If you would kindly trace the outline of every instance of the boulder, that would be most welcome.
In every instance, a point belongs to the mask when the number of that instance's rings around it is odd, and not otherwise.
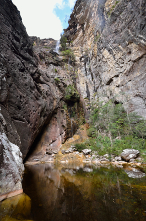
[[[121,154],[121,158],[126,161],[128,162],[129,160],[134,159],[138,157],[140,153],[138,150],[132,149],[127,149],[123,150],[123,152]]]
[[[115,158],[116,161],[121,161],[122,160],[120,156],[116,157]]]
[[[87,155],[91,153],[91,149],[84,149],[81,151],[85,154],[83,155]]]
[[[51,155],[53,154],[53,150],[51,149],[46,149],[46,154]]]
[[[65,150],[63,148],[61,151],[62,154],[65,154]]]
[[[88,173],[93,172],[93,169],[88,167],[87,167],[83,168],[84,173],[85,172],[90,172]]]

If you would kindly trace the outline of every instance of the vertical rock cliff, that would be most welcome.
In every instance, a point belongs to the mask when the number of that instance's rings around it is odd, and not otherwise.
[[[65,34],[76,55],[78,75],[78,88],[84,99],[88,110],[88,104],[94,97],[106,100],[114,98],[115,103],[123,103],[125,107],[130,112],[134,111],[145,118],[146,118],[146,41],[146,0],[122,0],[118,1],[104,0],[92,0],[86,1],[78,0],[75,5],[73,12],[70,17],[69,23],[69,27],[65,30]]]

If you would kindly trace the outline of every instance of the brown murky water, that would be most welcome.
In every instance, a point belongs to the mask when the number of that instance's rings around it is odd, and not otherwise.
[[[27,166],[23,182],[24,192],[32,199],[32,209],[31,211],[32,219],[36,221],[87,221],[91,220],[94,221],[121,221],[125,220],[135,221],[139,220],[142,221],[146,220],[146,178],[144,173],[135,169],[128,168],[124,170],[124,169],[109,167],[111,168],[102,168],[104,167],[95,168],[87,166],[83,168],[73,166],[61,168],[53,168],[49,165],[41,165]],[[131,178],[133,177],[140,177],[138,178]]]
[[[146,179],[144,171],[137,170],[136,168],[125,168],[125,169],[109,167],[110,168],[102,167],[84,166],[81,167],[73,165],[61,167],[52,166],[48,164],[39,164],[41,165],[26,166],[23,182],[23,187],[25,194],[29,195],[28,199],[23,202],[23,207],[22,212],[15,210],[15,214],[12,213],[12,217],[17,215],[17,219],[12,219],[10,215],[8,219],[1,219],[6,221],[13,220],[11,221],[22,220],[47,221],[117,221],[115,220],[122,221],[146,221]],[[28,218],[26,218],[26,214],[24,214],[24,208],[27,208]],[[31,209],[30,206],[30,201],[31,198]]]

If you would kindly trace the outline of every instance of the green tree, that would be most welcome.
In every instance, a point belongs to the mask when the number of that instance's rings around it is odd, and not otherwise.
[[[67,46],[66,47],[67,39],[64,34],[61,34],[60,42],[61,46],[61,50],[64,51],[65,51]]]

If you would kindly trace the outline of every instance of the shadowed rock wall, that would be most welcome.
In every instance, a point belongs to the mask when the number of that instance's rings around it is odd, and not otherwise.
[[[63,120],[56,118],[56,122],[60,121],[61,122],[56,124],[56,130],[53,129],[54,136],[53,140],[58,144],[57,149],[60,147],[61,143],[72,134],[67,131],[69,130],[65,114],[60,115],[56,114],[62,109],[63,105],[67,105],[64,97],[66,89],[69,85],[75,86],[71,76],[68,72],[70,65],[65,66],[62,60],[54,50],[56,45],[56,41],[52,39],[47,39],[41,40],[35,37],[29,38],[24,27],[19,13],[17,9],[13,4],[11,0],[0,0],[0,153],[0,195],[4,195],[0,199],[7,197],[7,193],[21,189],[21,181],[23,169],[22,159],[24,159],[37,136],[45,126],[53,128],[51,118],[55,115],[63,117]],[[53,143],[50,137],[48,140],[48,145]],[[79,101],[79,97],[76,101],[71,101],[73,105]],[[48,129],[50,134],[50,129]]]

